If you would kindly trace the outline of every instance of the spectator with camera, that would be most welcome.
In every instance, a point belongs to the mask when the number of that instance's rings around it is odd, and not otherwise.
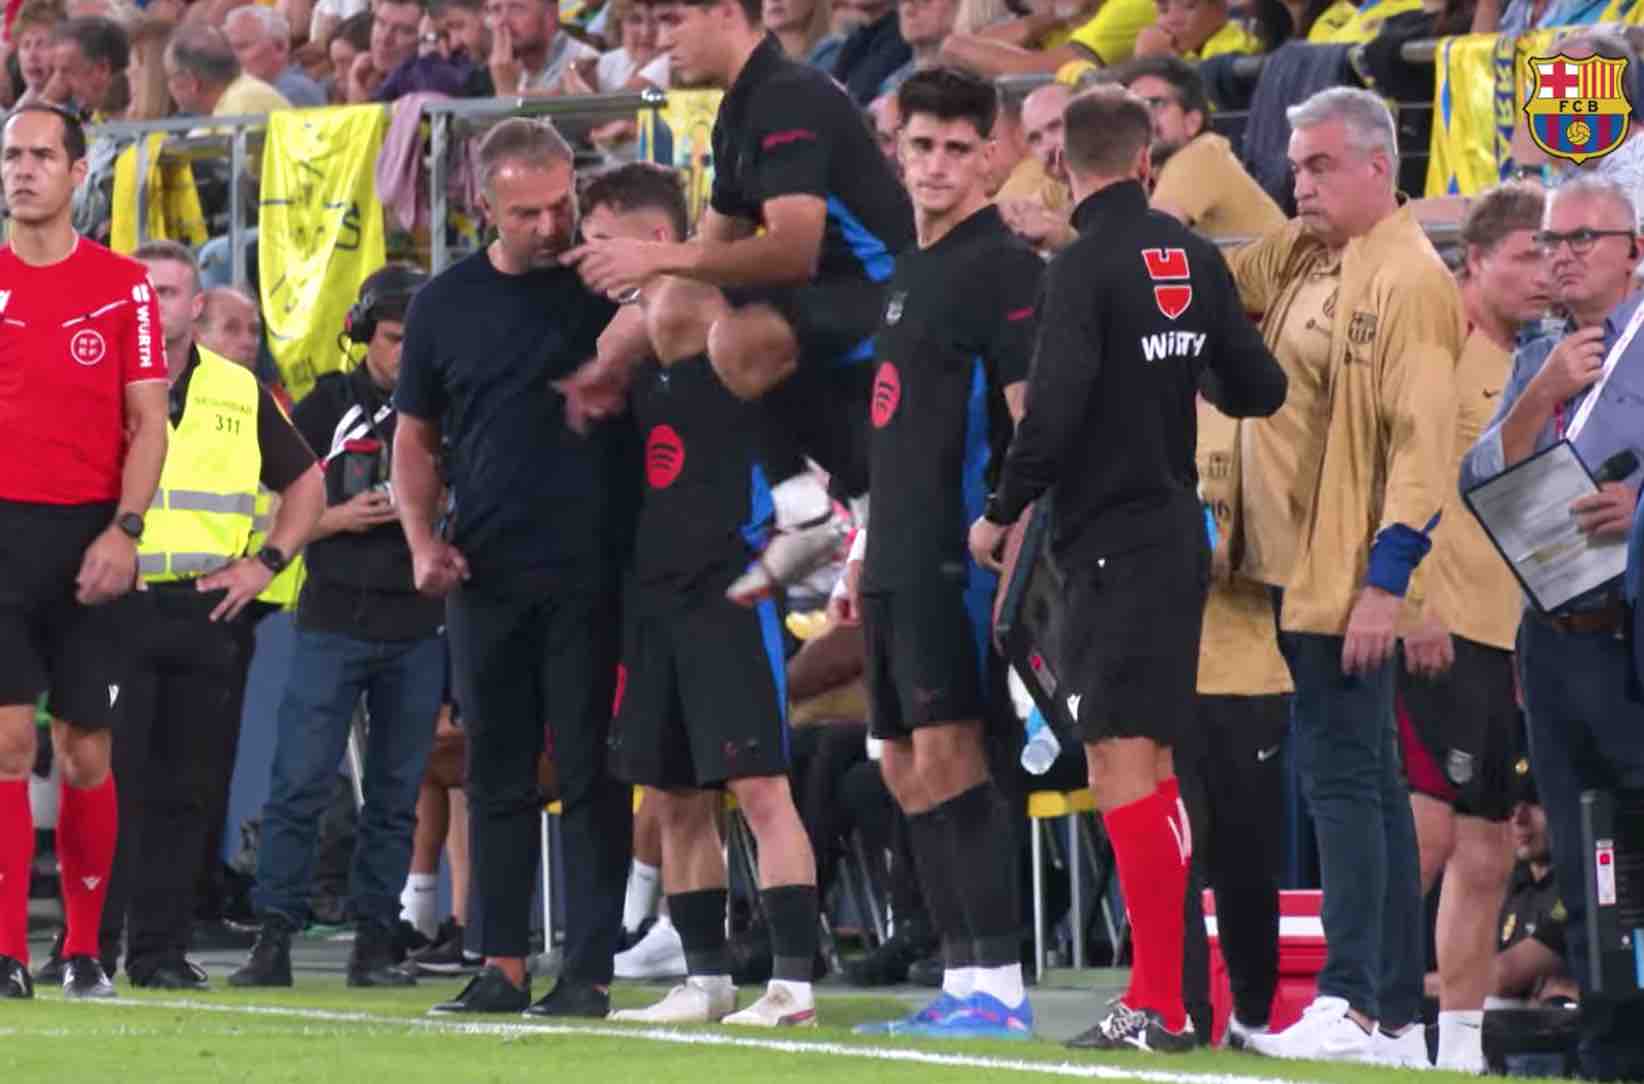
[[[317,829],[345,749],[356,706],[364,695],[369,715],[362,810],[350,879],[349,916],[357,925],[348,971],[350,986],[403,986],[415,983],[410,972],[399,968],[393,936],[410,861],[418,793],[432,745],[443,689],[442,605],[415,592],[410,551],[397,521],[389,468],[396,416],[390,400],[398,380],[404,313],[425,275],[402,265],[387,266],[366,279],[345,323],[346,346],[366,348],[362,364],[321,379],[296,412],[295,423],[324,461],[327,505],[307,553],[308,579],[300,598],[291,675],[279,710],[269,798],[265,806],[254,901],[262,927],[247,964],[229,978],[232,986],[290,986],[290,941],[307,920]]]

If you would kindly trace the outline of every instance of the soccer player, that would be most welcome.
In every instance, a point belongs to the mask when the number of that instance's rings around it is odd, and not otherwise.
[[[109,731],[118,705],[123,664],[111,602],[133,589],[137,574],[137,545],[166,453],[168,401],[162,328],[145,268],[76,234],[71,225],[71,195],[86,175],[86,136],[77,119],[53,106],[19,106],[4,122],[0,177],[11,220],[11,242],[0,250],[0,568],[0,789],[0,998],[29,998],[34,990],[27,968],[27,907],[34,838],[27,780],[35,757],[35,702],[45,691],[64,770],[57,850],[67,925],[63,987],[68,997],[109,997],[115,992],[98,958],[99,924],[115,851],[118,816]]]
[[[725,587],[744,570],[772,515],[769,489],[744,432],[758,423],[759,407],[732,396],[701,357],[664,368],[653,361],[640,366],[631,393],[632,410],[645,441],[644,491],[626,600],[625,681],[611,735],[612,767],[616,776],[652,788],[662,827],[662,873],[671,919],[683,943],[689,978],[652,1007],[613,1013],[613,1019],[657,1023],[723,1022],[757,1027],[814,1026],[815,1007],[811,986],[818,922],[815,858],[789,789],[784,656],[777,605],[767,598],[750,611],[724,598]],[[725,936],[726,868],[716,827],[717,791],[733,793],[758,842],[762,904],[772,933],[773,977],[764,996],[737,1013]],[[586,237],[684,237],[686,214],[682,188],[672,170],[632,163],[596,177],[584,192]]]
[[[894,255],[914,240],[909,201],[851,98],[827,75],[785,57],[778,40],[762,31],[760,0],[639,0],[657,12],[661,39],[681,83],[725,88],[713,135],[715,177],[711,200],[690,243],[614,238],[589,241],[566,255],[594,290],[621,295],[643,287],[647,298],[645,313],[654,355],[664,366],[706,354],[715,373],[741,399],[763,399],[776,420],[764,441],[762,459],[773,484],[776,534],[757,564],[730,586],[731,598],[748,605],[831,557],[839,542],[828,494],[798,458],[802,450],[834,475],[834,490],[853,497],[865,492],[864,421],[871,375],[872,337],[884,308]]]
[[[945,968],[942,995],[908,1019],[866,1027],[871,1032],[1016,1039],[1030,1037],[1034,1022],[1021,975],[1018,882],[1009,810],[984,758],[983,719],[997,718],[997,669],[988,629],[997,577],[968,559],[965,526],[981,512],[990,465],[1008,440],[1013,416],[1020,413],[1036,324],[1034,303],[1043,262],[1012,235],[985,192],[998,95],[988,82],[945,68],[914,73],[899,89],[902,164],[916,212],[918,246],[899,255],[881,331],[871,406],[870,473],[874,519],[844,616],[864,622],[873,735],[884,741],[882,766],[886,784],[908,817],[916,866],[941,939]]]

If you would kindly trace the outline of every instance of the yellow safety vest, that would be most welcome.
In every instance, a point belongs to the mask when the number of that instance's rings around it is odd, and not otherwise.
[[[159,487],[145,517],[145,531],[139,547],[139,571],[148,582],[163,582],[203,575],[220,569],[244,554],[251,536],[261,462],[257,434],[258,384],[251,372],[201,347],[198,364],[191,375],[182,422],[170,430],[169,444]]]
[[[301,553],[292,554],[286,569],[273,579],[265,590],[258,596],[258,600],[288,610],[295,607],[306,575]],[[254,524],[247,552],[254,555],[261,550],[272,527],[277,495],[259,484],[256,495]]]

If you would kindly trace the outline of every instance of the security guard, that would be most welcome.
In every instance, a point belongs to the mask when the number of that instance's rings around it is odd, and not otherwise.
[[[1211,562],[1196,485],[1196,392],[1233,417],[1272,414],[1284,401],[1287,380],[1247,318],[1218,249],[1163,212],[1149,211],[1146,190],[1152,125],[1146,104],[1120,87],[1101,87],[1073,99],[1066,109],[1064,154],[1078,204],[1072,219],[1081,236],[1047,268],[1026,411],[1008,451],[997,491],[970,532],[976,561],[998,567],[998,547],[1024,507],[1055,486],[1053,549],[1068,579],[1062,642],[1079,645],[1061,691],[1083,734],[1092,790],[1105,820],[1134,927],[1135,961],[1130,988],[1101,1021],[1069,1044],[1077,1048],[1185,1051],[1198,1044],[1182,1004],[1183,905],[1192,840],[1172,764],[1171,748],[1192,735],[1199,642]]]
[[[241,710],[242,678],[252,645],[246,610],[305,543],[324,507],[323,481],[314,454],[251,373],[194,343],[193,324],[200,307],[198,273],[192,252],[172,242],[149,242],[135,252],[148,269],[161,310],[171,391],[171,443],[158,493],[149,509],[138,554],[143,587],[128,608],[133,656],[121,695],[123,722],[113,756],[122,779],[119,797],[122,823],[104,933],[127,929],[126,971],[133,986],[169,989],[203,989],[206,974],[186,959],[200,858],[210,832],[210,811],[219,809],[231,776]],[[265,545],[250,549],[258,480],[282,497]]]

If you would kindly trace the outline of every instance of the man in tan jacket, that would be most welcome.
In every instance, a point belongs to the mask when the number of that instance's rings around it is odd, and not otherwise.
[[[1280,1034],[1251,1037],[1251,1049],[1275,1056],[1428,1064],[1419,1020],[1422,971],[1421,905],[1414,828],[1399,767],[1393,716],[1393,660],[1399,614],[1453,483],[1453,374],[1466,330],[1458,294],[1450,274],[1397,194],[1396,132],[1385,103],[1369,92],[1334,87],[1289,110],[1298,218],[1230,259],[1247,310],[1264,313],[1263,334],[1289,376],[1290,398],[1276,416],[1244,426],[1241,470],[1244,503],[1235,553],[1246,576],[1276,588],[1281,624],[1280,644],[1295,683],[1296,760],[1319,840],[1329,955],[1318,981],[1318,997],[1301,1021]]]

